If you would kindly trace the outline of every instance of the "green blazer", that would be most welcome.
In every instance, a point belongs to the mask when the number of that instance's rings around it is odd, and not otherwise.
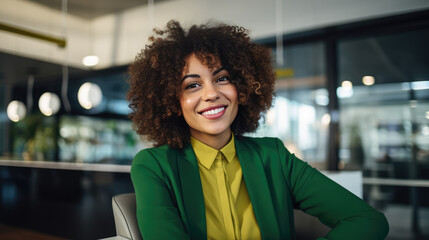
[[[332,229],[324,239],[339,239],[356,240],[384,239],[388,231],[388,224],[383,214],[378,212],[369,206],[365,202],[290,153],[279,139],[271,138],[258,138],[236,137],[235,142],[237,155],[241,165],[244,179],[260,230],[262,239],[295,239],[293,209],[297,208],[316,217]],[[131,175],[136,195],[137,215],[140,230],[144,239],[207,239],[204,199],[197,161],[193,148],[189,145],[181,149],[174,149],[164,146],[142,150],[136,156],[132,164]]]

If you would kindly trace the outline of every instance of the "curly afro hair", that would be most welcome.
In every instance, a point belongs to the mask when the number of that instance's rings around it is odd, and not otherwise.
[[[130,103],[131,112],[129,116],[133,122],[134,128],[139,135],[145,136],[157,146],[166,144],[174,148],[181,148],[190,141],[190,134],[189,127],[181,114],[181,108],[179,100],[181,92],[180,87],[186,57],[194,53],[201,62],[212,68],[219,60],[221,64],[229,73],[232,83],[237,87],[239,108],[237,115],[231,126],[232,132],[239,137],[243,133],[255,131],[262,114],[271,106],[273,95],[275,76],[272,65],[272,60],[269,49],[251,42],[247,30],[241,27],[212,22],[202,25],[193,25],[187,31],[182,28],[179,22],[171,20],[164,30],[154,29],[155,35],[149,38],[150,42],[137,56],[134,63],[130,65],[129,70],[130,76],[129,81],[130,87],[127,94],[127,99]]]

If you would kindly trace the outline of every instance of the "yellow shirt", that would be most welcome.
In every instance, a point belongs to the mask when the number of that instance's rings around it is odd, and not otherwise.
[[[207,230],[207,239],[261,239],[259,227],[255,217],[242,174],[241,166],[236,153],[234,141],[234,135],[229,142],[223,149],[219,150],[210,147],[191,137],[191,143],[197,158],[203,191],[205,207]]]

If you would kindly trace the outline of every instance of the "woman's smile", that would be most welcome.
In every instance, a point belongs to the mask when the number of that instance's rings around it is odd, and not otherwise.
[[[200,114],[209,119],[216,119],[222,117],[225,112],[226,106],[218,106],[214,107],[211,107],[207,108],[200,112]]]

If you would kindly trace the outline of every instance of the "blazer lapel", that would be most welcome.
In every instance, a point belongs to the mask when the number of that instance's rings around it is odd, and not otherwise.
[[[261,233],[261,237],[264,239],[280,239],[281,237],[274,207],[270,192],[261,157],[255,148],[244,141],[236,138],[235,144],[238,158],[240,162],[245,182],[254,211]]]
[[[184,207],[186,216],[185,223],[188,227],[188,231],[191,239],[207,239],[205,210],[204,199],[197,161],[195,154],[191,146],[189,145],[181,151],[178,151],[177,160],[179,175]]]

